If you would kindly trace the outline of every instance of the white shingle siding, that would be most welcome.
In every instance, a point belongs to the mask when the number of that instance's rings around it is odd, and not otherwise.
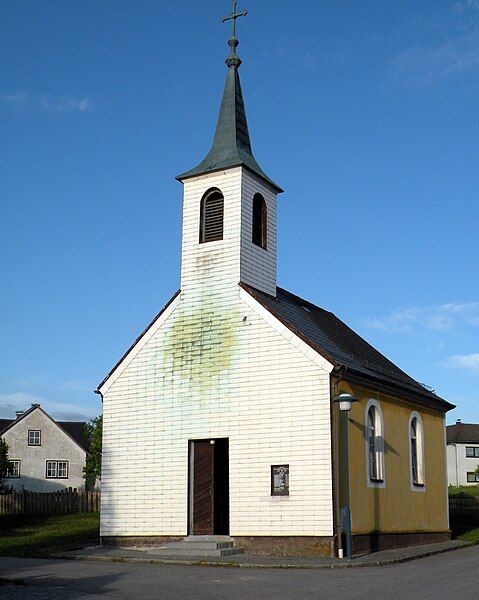
[[[272,295],[276,295],[276,195],[259,178],[240,167],[188,180],[184,184],[183,226],[181,277],[181,289],[184,295],[207,286],[210,292],[213,285],[218,285],[222,290],[229,284],[235,284],[242,281]],[[200,207],[202,196],[212,187],[220,189],[224,196],[224,240],[199,244]],[[252,201],[255,193],[262,193],[267,205],[267,250],[252,243]]]
[[[230,535],[332,535],[330,418],[329,407],[329,374],[288,341],[241,299],[237,285],[229,295],[206,310],[198,299],[185,298],[110,387],[104,398],[104,438],[102,484],[102,535],[187,535],[188,439],[229,437],[230,448]],[[270,497],[270,465],[290,463],[290,497]]]
[[[276,194],[255,175],[243,169],[242,180],[242,204],[241,208],[242,216],[241,257],[241,275],[240,280],[271,295],[276,296],[276,260],[277,252],[276,241],[277,221],[276,212],[277,203]],[[252,201],[255,193],[260,193],[265,199],[267,210],[267,246],[265,250],[252,242]]]
[[[104,419],[101,536],[186,535],[188,498],[188,439],[229,438],[230,474],[230,535],[333,535],[331,466],[329,374],[332,366],[274,318],[238,284],[240,280],[269,293],[276,294],[276,197],[269,187],[240,167],[185,181],[184,191],[181,293],[102,386]],[[199,244],[200,201],[204,193],[212,187],[220,188],[225,198],[224,240]],[[265,197],[268,209],[268,251],[252,244],[251,215],[252,198],[257,191]],[[290,464],[290,494],[287,498],[270,496],[270,469],[273,464]]]

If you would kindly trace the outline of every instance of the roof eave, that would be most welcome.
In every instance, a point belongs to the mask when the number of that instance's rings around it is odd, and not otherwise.
[[[267,176],[250,167],[239,159],[238,161],[231,164],[214,166],[214,168],[206,170],[198,170],[194,169],[181,174],[175,177],[176,180],[182,183],[186,180],[201,176],[219,172],[224,170],[238,167],[242,167],[255,175],[261,179],[274,189],[276,193],[282,193],[285,191]]]
[[[177,290],[177,291],[167,303],[163,307],[159,312],[154,318],[134,341],[127,350],[116,363],[113,367],[104,378],[98,385],[94,392],[95,393],[100,394],[103,401],[103,394],[101,389],[108,380],[113,374],[123,361],[141,340],[144,336],[149,330],[157,321],[162,315],[165,311],[174,301],[180,294],[181,290]]]
[[[397,397],[415,402],[444,413],[454,409],[456,406],[448,402],[442,398],[436,395],[432,396],[426,390],[423,395],[419,390],[416,391],[400,384],[394,384],[390,382],[382,380],[371,375],[367,375],[361,372],[348,367],[343,377],[345,381],[366,385],[374,385],[377,390],[392,394]]]

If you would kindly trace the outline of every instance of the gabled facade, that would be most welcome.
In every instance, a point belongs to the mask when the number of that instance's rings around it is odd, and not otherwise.
[[[199,534],[228,534],[249,551],[288,554],[334,554],[341,545],[340,511],[344,501],[344,456],[338,410],[331,400],[341,391],[352,391],[359,399],[350,415],[350,463],[352,524],[356,550],[448,539],[444,429],[444,414],[452,406],[409,377],[334,316],[276,286],[276,226],[277,194],[282,191],[260,168],[252,152],[238,70],[241,62],[236,54],[237,38],[231,37],[227,78],[213,145],[206,158],[197,167],[177,177],[184,185],[181,275],[181,288],[97,388],[103,399],[103,443],[101,533],[104,543],[156,543]]]
[[[88,449],[88,444],[84,431],[85,422],[58,422],[53,419],[37,404],[32,404],[28,410],[16,413],[16,419],[10,420],[4,419],[0,420],[0,437],[7,442],[10,467],[6,483],[16,491],[25,490],[40,492],[50,492],[70,488],[84,489],[83,470]]]
[[[475,485],[479,484],[479,475],[474,472],[479,466],[479,424],[463,423],[459,420],[453,425],[447,426],[447,461],[448,481],[449,485],[457,486],[468,485]]]

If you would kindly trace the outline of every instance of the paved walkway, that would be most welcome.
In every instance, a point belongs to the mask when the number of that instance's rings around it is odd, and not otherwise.
[[[458,549],[467,545],[462,542],[456,541],[388,550],[354,558],[350,561],[333,558],[311,557],[278,557],[251,555],[244,554],[225,557],[199,557],[189,558],[172,556],[167,558],[163,555],[155,554],[155,548],[114,548],[97,546],[58,555],[59,558],[96,561],[165,564],[250,567],[255,568],[301,568],[305,569],[386,566],[401,563]]]

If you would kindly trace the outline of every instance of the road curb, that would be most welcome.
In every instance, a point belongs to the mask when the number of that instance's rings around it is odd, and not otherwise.
[[[466,542],[462,544],[450,547],[436,549],[422,552],[418,554],[391,559],[379,560],[374,560],[359,562],[346,562],[348,561],[325,564],[295,564],[287,563],[281,564],[259,563],[239,563],[228,561],[219,561],[213,562],[198,560],[164,559],[156,558],[125,557],[103,556],[75,556],[58,554],[51,557],[56,559],[107,562],[113,562],[139,564],[173,565],[184,566],[217,567],[228,568],[273,569],[331,569],[384,567],[396,565],[472,546],[476,544],[470,542]]]

